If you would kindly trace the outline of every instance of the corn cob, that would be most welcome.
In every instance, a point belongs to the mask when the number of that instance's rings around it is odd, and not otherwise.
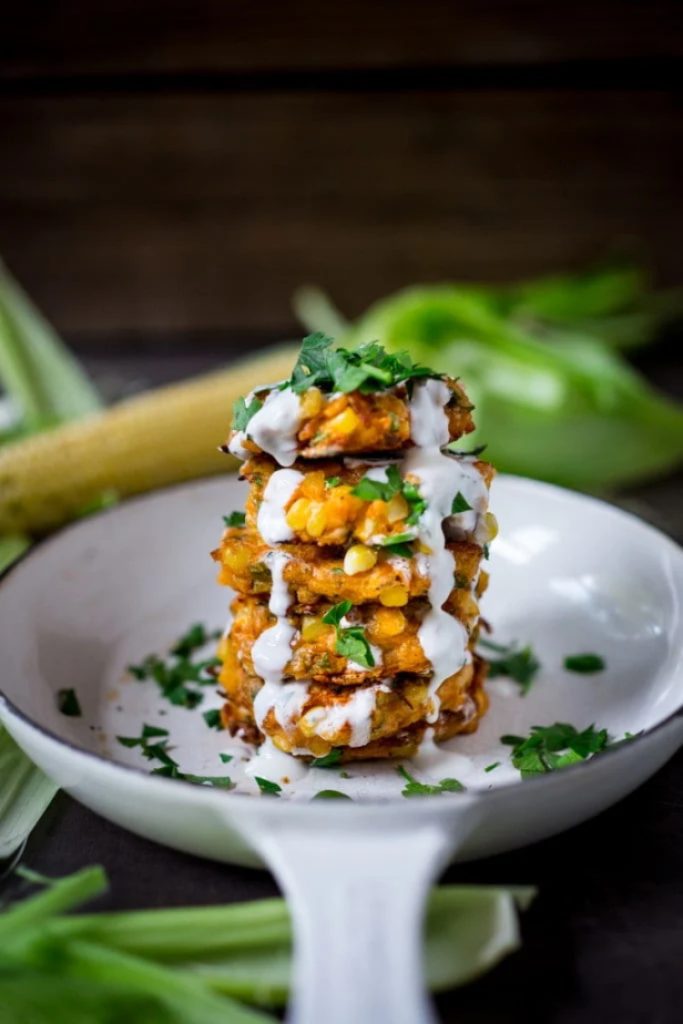
[[[67,522],[107,491],[123,497],[188,479],[234,470],[237,462],[216,450],[225,438],[231,403],[264,379],[275,380],[288,376],[297,351],[289,347],[281,347],[221,370],[183,383],[160,388],[125,401],[104,412],[0,449],[0,534],[24,532],[38,535]]]

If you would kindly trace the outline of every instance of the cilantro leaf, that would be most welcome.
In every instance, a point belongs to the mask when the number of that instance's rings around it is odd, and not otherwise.
[[[451,513],[456,514],[472,510],[472,506],[467,501],[459,490],[452,502]]]
[[[365,668],[371,668],[375,666],[375,660],[369,642],[365,636],[364,628],[359,625],[338,630],[335,647],[336,653],[349,659]]]
[[[219,757],[222,763],[226,764],[232,761],[233,755],[228,754],[224,753],[219,753]]]
[[[566,656],[564,662],[565,669],[578,673],[586,674],[590,674],[602,671],[606,668],[603,658],[598,655],[589,653]]]
[[[548,726],[532,726],[530,736],[526,738],[516,737],[503,737],[501,741],[509,743],[514,740],[511,756],[512,763],[520,772],[523,778],[545,773],[582,761],[606,749],[608,744],[608,734],[606,729],[597,729],[592,725],[580,732],[572,725],[567,723],[555,723]]]
[[[274,796],[279,796],[282,790],[280,785],[277,783],[258,776],[255,776],[254,778],[262,794]]]
[[[331,489],[338,486],[342,482],[342,478],[339,476],[332,476],[325,479],[325,489]]]
[[[527,694],[540,667],[540,663],[529,644],[520,650],[514,642],[507,646],[496,644],[484,638],[480,638],[479,644],[486,649],[499,653],[502,657],[495,659],[489,659],[489,678],[506,676],[515,680],[519,685],[523,696]]]
[[[311,761],[311,767],[324,768],[328,768],[333,767],[339,764],[342,758],[342,748],[333,748],[328,754],[321,757],[315,758]]]
[[[57,693],[57,706],[59,711],[64,715],[68,717],[81,717],[82,712],[79,700],[75,690],[72,687],[67,689],[60,689]]]
[[[262,408],[263,404],[257,397],[253,397],[248,405],[243,397],[239,397],[235,402],[233,406],[233,417],[231,427],[233,431],[244,432],[253,416]]]
[[[318,792],[314,795],[313,800],[322,799],[342,799],[351,800],[352,798],[343,792],[331,789],[327,789]]]
[[[442,779],[438,784],[430,784],[422,783],[413,777],[403,765],[399,765],[396,770],[406,780],[406,784],[401,792],[404,797],[410,797],[434,795],[439,795],[445,792],[461,792],[466,789],[458,780],[451,778]]]
[[[357,390],[365,392],[388,388],[407,380],[426,377],[441,377],[436,372],[413,362],[408,353],[404,352],[393,354],[389,353],[376,341],[361,346],[354,350],[333,347],[333,339],[319,332],[303,338],[301,350],[290,379],[286,384],[296,393],[302,393],[313,385],[327,392],[335,391],[346,393]]]
[[[344,616],[346,616],[353,606],[351,601],[345,600],[331,607],[322,617],[322,622],[331,625],[338,626]]]
[[[156,654],[149,655],[139,665],[128,665],[128,671],[140,682],[151,679],[157,684],[163,697],[175,706],[182,706],[192,709],[202,702],[203,696],[201,690],[196,688],[214,684],[215,678],[214,669],[221,663],[216,657],[195,661],[191,658],[195,651],[220,635],[220,631],[209,632],[203,624],[195,624],[172,646],[169,658],[165,660]]]
[[[207,726],[218,731],[222,731],[224,727],[222,721],[220,709],[211,709],[205,712],[204,712],[202,716]]]
[[[393,465],[386,468],[386,481],[376,480],[367,476],[363,477],[353,489],[351,493],[355,496],[367,501],[380,500],[388,503],[395,495],[402,495],[408,506],[409,513],[406,519],[406,525],[415,525],[427,507],[427,502],[421,495],[418,487],[414,482],[402,479],[398,467]]]
[[[244,527],[246,522],[246,515],[244,512],[236,511],[232,511],[229,515],[223,516],[223,520],[226,527]]]

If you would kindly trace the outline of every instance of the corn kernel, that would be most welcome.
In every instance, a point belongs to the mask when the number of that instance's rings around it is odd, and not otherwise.
[[[352,408],[347,408],[342,412],[331,420],[328,425],[328,430],[335,434],[344,436],[349,435],[360,426],[360,419]]]
[[[396,607],[401,607],[407,604],[408,598],[408,591],[406,587],[398,584],[387,587],[381,592],[379,598],[380,602],[383,606],[391,608]]]
[[[372,518],[365,516],[355,528],[355,533],[358,538],[366,542],[376,531],[377,525],[376,521]]]
[[[251,561],[252,556],[247,548],[241,545],[239,546],[233,546],[226,548],[223,554],[223,562],[226,567],[236,573],[245,572]]]
[[[432,549],[427,545],[420,540],[417,544],[417,548],[418,552],[424,555],[432,555]]]
[[[324,507],[321,503],[313,502],[310,507],[306,521],[306,531],[311,537],[316,538],[321,536],[325,529],[327,517]]]
[[[383,608],[377,610],[375,617],[375,635],[379,638],[386,638],[396,636],[405,630],[406,620],[404,614],[396,608]]]
[[[498,535],[499,529],[497,520],[494,514],[488,511],[485,516],[485,520],[488,536],[488,540],[491,541]]]
[[[294,530],[302,530],[305,528],[310,508],[311,502],[303,498],[298,498],[291,506],[286,515],[286,520],[289,526]]]
[[[386,513],[388,522],[392,524],[403,519],[408,515],[409,509],[408,505],[405,499],[402,495],[398,494],[392,497],[388,503]]]
[[[315,641],[331,628],[324,624],[320,618],[309,616],[304,616],[301,631],[301,637],[304,641],[309,642]]]
[[[306,391],[301,402],[301,413],[304,418],[311,418],[316,416],[321,412],[324,405],[324,399],[321,391],[317,388],[313,387]]]
[[[349,548],[345,554],[343,566],[346,575],[352,576],[370,569],[377,563],[377,554],[370,548],[362,544],[358,544]]]

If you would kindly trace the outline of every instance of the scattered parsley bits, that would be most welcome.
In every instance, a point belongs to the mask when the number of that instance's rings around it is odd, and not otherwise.
[[[239,431],[244,432],[251,418],[261,409],[263,404],[257,397],[253,397],[248,404],[242,396],[235,401],[233,408],[233,417],[231,426],[234,431]]]
[[[233,755],[228,754],[224,753],[220,753],[219,756],[221,762],[225,764],[230,763],[233,759]]]
[[[129,748],[133,748],[137,746],[144,747],[148,746],[148,740],[152,738],[168,737],[169,733],[167,729],[160,727],[143,724],[141,735],[137,737],[130,737],[116,736],[118,743]]]
[[[511,761],[524,778],[546,773],[585,760],[591,756],[606,749],[608,742],[608,734],[606,729],[596,730],[593,724],[580,733],[572,724],[562,723],[555,723],[549,726],[532,726],[530,736],[526,738],[511,736],[502,737],[500,741],[512,746]]]
[[[390,354],[377,342],[368,343],[353,350],[334,348],[334,339],[318,332],[304,338],[296,365],[290,379],[286,384],[296,393],[302,393],[310,387],[315,386],[326,392],[348,393],[352,391],[370,392],[391,387],[404,381],[420,378],[443,376],[428,368],[414,363],[407,352]]]
[[[220,635],[220,631],[210,632],[202,624],[194,624],[172,647],[168,659],[164,659],[156,654],[150,655],[139,664],[128,666],[128,670],[133,677],[139,681],[153,680],[159,686],[162,696],[172,704],[193,709],[203,701],[202,687],[215,684],[215,670],[221,662],[215,657],[194,661],[193,656],[197,650]]]
[[[226,776],[208,776],[185,773],[179,770],[176,764],[165,765],[153,770],[151,774],[187,782],[192,784],[228,790],[235,788],[232,779]]]
[[[314,796],[312,800],[325,799],[340,799],[351,800],[352,798],[346,794],[340,791],[332,789],[328,789],[317,792]]]
[[[279,796],[282,790],[280,785],[277,783],[258,776],[255,776],[254,778],[262,794],[274,796]]]
[[[246,515],[244,512],[236,511],[232,511],[229,515],[223,516],[223,520],[226,527],[233,528],[241,528],[245,526],[246,520]]]
[[[68,717],[81,717],[82,713],[81,707],[76,692],[72,687],[67,689],[60,689],[57,693],[56,698],[58,710],[64,715]]]
[[[452,502],[451,513],[456,514],[472,510],[472,506],[467,501],[459,490]]]
[[[409,511],[405,521],[407,525],[416,525],[427,507],[427,503],[422,497],[416,484],[401,477],[398,467],[393,465],[386,468],[386,481],[376,480],[367,476],[363,477],[351,491],[352,495],[366,501],[380,500],[388,503],[394,496],[401,495],[407,503]]]
[[[488,773],[494,770],[498,767],[499,767],[501,763],[500,761],[496,761],[496,762],[490,764],[484,768],[484,772]]]
[[[364,627],[359,625],[343,627],[340,624],[342,620],[352,608],[352,602],[347,600],[334,605],[322,617],[322,622],[335,627],[336,633],[335,652],[355,662],[364,668],[371,668],[375,666],[375,662],[371,647],[365,635]]]
[[[325,483],[325,488],[330,489],[334,488],[341,484],[342,480],[340,476],[334,476],[326,478]]]
[[[410,797],[434,795],[439,795],[445,792],[461,792],[466,789],[458,780],[450,778],[443,779],[437,784],[428,784],[422,783],[413,777],[403,765],[396,768],[398,773],[407,782],[401,792],[404,797]]]
[[[582,654],[572,655],[565,657],[564,662],[565,669],[576,673],[587,674],[597,673],[604,670],[606,666],[603,658],[598,655],[590,653],[584,653]]]
[[[338,765],[341,761],[343,752],[341,748],[333,748],[328,754],[321,757],[314,758],[310,764],[311,767],[322,768],[330,768]]]
[[[211,709],[205,712],[204,712],[202,716],[207,726],[218,731],[222,731],[224,727],[222,721],[220,709]]]
[[[501,645],[480,637],[479,645],[487,650],[500,654],[500,659],[488,658],[489,667],[488,678],[494,678],[500,676],[508,676],[518,683],[523,696],[527,694],[537,673],[541,666],[534,654],[530,645],[520,649],[515,642],[508,645]]]

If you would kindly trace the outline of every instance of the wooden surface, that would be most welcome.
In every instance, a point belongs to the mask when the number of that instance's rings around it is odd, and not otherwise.
[[[49,4],[30,2],[13,10],[0,35],[0,252],[67,336],[132,329],[292,333],[291,292],[300,283],[319,282],[350,315],[388,292],[421,280],[506,278],[573,267],[617,250],[645,258],[665,282],[678,281],[683,220],[679,200],[682,146],[675,60],[683,49],[679,3],[577,2],[563,14],[547,3],[468,0],[329,5],[305,3],[103,3],[92,8],[74,1]]]

